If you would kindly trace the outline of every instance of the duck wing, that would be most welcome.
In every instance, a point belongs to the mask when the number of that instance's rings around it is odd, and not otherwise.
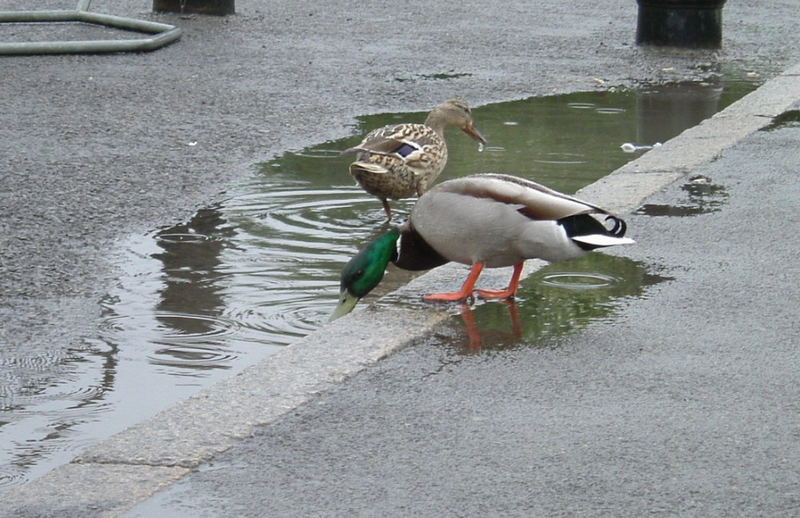
[[[559,192],[532,181],[510,175],[488,173],[469,176],[441,183],[434,189],[482,198],[492,199],[500,203],[518,205],[518,212],[532,219],[539,220],[558,220],[575,215],[595,213],[608,215],[617,220],[610,212],[598,206]]]
[[[398,124],[379,128],[366,135],[362,142],[351,148],[347,149],[342,153],[357,152],[382,155],[391,155],[402,159],[407,162],[413,162],[419,159],[421,154],[430,146],[442,146],[442,140],[433,129],[423,124]]]

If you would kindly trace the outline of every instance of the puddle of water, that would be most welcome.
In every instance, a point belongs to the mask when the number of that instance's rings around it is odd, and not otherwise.
[[[791,127],[800,127],[800,110],[790,110],[785,112],[774,118],[770,125],[762,128],[762,131],[770,131],[788,126]]]
[[[626,258],[597,253],[592,253],[572,262],[549,265],[535,273],[523,283],[515,301],[478,301],[472,307],[462,306],[455,311],[459,314],[450,319],[434,336],[432,343],[453,348],[459,353],[470,354],[522,346],[535,347],[549,347],[557,345],[557,339],[581,329],[593,322],[612,318],[627,299],[643,295],[647,288],[668,278],[649,273],[645,265]]]
[[[712,183],[710,178],[699,176],[691,179],[680,188],[686,193],[685,198],[677,205],[659,204],[644,204],[633,213],[651,216],[676,216],[680,217],[701,215],[719,211],[727,199],[728,194],[724,186]]]
[[[337,300],[339,271],[355,250],[385,226],[381,203],[359,190],[346,170],[351,158],[338,152],[357,143],[367,130],[399,121],[422,121],[426,113],[372,115],[360,119],[357,135],[293,153],[260,165],[254,177],[230,191],[222,204],[198,212],[192,220],[130,241],[125,275],[102,302],[103,316],[98,335],[79,350],[68,351],[57,374],[43,374],[0,395],[0,488],[17,485],[69,460],[88,444],[112,434],[203,388],[224,375],[252,364],[325,323]],[[728,85],[688,85],[638,91],[588,92],[488,105],[474,110],[475,121],[490,143],[480,154],[474,142],[455,130],[448,135],[450,161],[440,180],[480,172],[510,172],[570,193],[602,177],[637,156],[619,149],[624,141],[642,145],[663,142],[754,89],[754,83],[735,82]],[[537,343],[544,337],[577,328],[608,311],[609,298],[637,294],[641,288],[641,267],[614,257],[611,263],[580,270],[580,263],[546,271],[541,279],[527,282],[518,300],[523,342]],[[510,328],[506,305],[488,302],[474,309],[480,327],[503,333]],[[404,283],[411,274],[392,268],[377,295]],[[409,213],[414,200],[403,200],[393,205],[399,217]]]

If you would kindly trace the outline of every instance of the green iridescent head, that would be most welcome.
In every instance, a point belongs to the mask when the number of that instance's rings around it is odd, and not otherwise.
[[[378,237],[370,243],[348,262],[343,269],[341,275],[339,304],[329,320],[333,320],[350,312],[355,306],[359,300],[375,288],[383,278],[386,268],[390,262],[397,259],[397,242],[400,236],[399,229],[393,229]]]

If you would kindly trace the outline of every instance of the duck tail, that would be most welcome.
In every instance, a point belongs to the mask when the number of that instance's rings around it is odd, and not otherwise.
[[[612,221],[614,225],[609,229],[607,229],[610,235],[616,237],[624,237],[627,230],[627,226],[626,222],[622,219],[614,215],[610,214],[605,218],[605,222]]]
[[[624,237],[627,227],[625,220],[613,215],[607,215],[604,222],[612,222],[610,228],[588,214],[582,214],[563,218],[559,221],[572,241],[585,250],[590,250],[610,246],[635,243],[632,239]]]
[[[351,175],[357,178],[361,175],[365,174],[370,175],[385,175],[389,172],[384,166],[366,161],[357,161],[350,164],[349,169]]]
[[[588,235],[574,236],[571,239],[576,242],[576,244],[585,250],[591,250],[604,247],[627,244],[633,244],[636,242],[630,238],[613,236],[602,234],[592,234]]]

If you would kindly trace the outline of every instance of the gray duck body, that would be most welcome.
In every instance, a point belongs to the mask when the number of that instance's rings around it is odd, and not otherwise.
[[[481,262],[491,268],[516,265],[528,259],[535,258],[556,262],[578,258],[593,248],[633,242],[608,230],[588,214],[598,214],[619,220],[605,209],[517,177],[499,174],[481,174],[450,180],[437,185],[419,199],[410,216],[409,226],[443,257],[449,260],[469,265]],[[597,235],[588,236],[570,235],[570,218],[584,215],[596,222]],[[594,222],[583,220],[591,226]]]

